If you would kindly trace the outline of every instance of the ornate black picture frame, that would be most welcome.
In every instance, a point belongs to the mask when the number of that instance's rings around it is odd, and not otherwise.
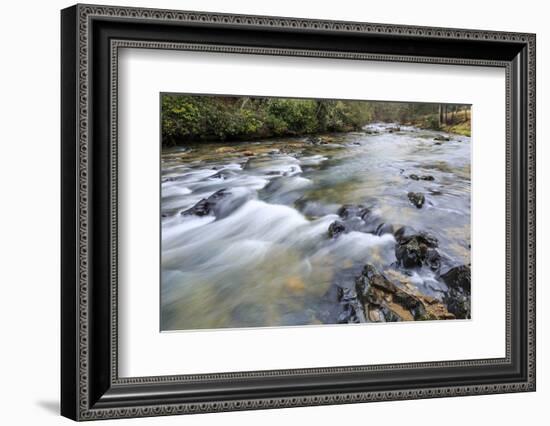
[[[62,339],[61,414],[75,420],[85,420],[377,401],[529,391],[535,391],[535,35],[517,33],[222,14],[86,5],[76,5],[61,12],[62,90],[62,178],[62,268],[61,301]],[[118,377],[117,336],[117,53],[120,47],[171,49],[369,60],[502,67],[506,72],[506,206],[506,354],[505,358],[422,363],[352,366],[195,375],[123,378]]]

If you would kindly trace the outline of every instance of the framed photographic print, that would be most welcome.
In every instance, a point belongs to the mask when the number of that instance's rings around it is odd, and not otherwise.
[[[535,35],[528,34],[85,5],[78,5],[62,10],[62,377],[61,414],[75,420],[85,420],[529,391],[535,391]]]

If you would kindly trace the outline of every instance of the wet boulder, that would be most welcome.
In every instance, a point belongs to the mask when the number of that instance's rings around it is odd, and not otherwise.
[[[452,268],[440,276],[449,288],[461,289],[462,291],[470,293],[471,289],[471,268],[465,265],[461,265]]]
[[[181,215],[186,216],[190,215],[201,216],[214,215],[218,219],[225,217],[238,208],[251,198],[250,192],[246,191],[242,191],[230,190],[223,188],[206,198],[203,198],[192,207],[182,212]]]
[[[356,290],[359,300],[363,303],[365,315],[370,322],[410,321],[415,320],[439,320],[454,319],[455,315],[447,310],[446,306],[437,299],[407,290],[404,282],[393,283],[383,274],[377,271],[374,266],[367,264],[360,275],[355,279]]]
[[[437,239],[428,233],[415,231],[411,228],[407,227],[403,227],[398,230],[394,234],[397,243],[395,249],[395,253],[398,263],[405,268],[421,267],[425,265],[429,267],[433,270],[438,270],[441,263],[441,257],[437,249],[439,243]]]
[[[328,234],[329,238],[335,238],[339,236],[341,234],[347,231],[346,225],[343,222],[339,221],[333,221],[335,222],[331,223],[328,229]]]
[[[342,311],[339,315],[337,320],[339,324],[354,323],[362,323],[366,322],[363,306],[359,300],[355,289],[337,286],[337,295],[339,303],[342,305]]]
[[[369,208],[361,204],[343,204],[337,211],[337,213],[346,227],[347,232],[355,231],[360,232],[381,235],[394,232],[392,224],[386,224],[380,216],[375,213]]]
[[[408,226],[401,226],[395,231],[394,236],[398,242],[406,242],[411,239],[416,237],[421,239],[425,241],[429,245],[435,247],[439,245],[438,239],[434,236],[426,232],[422,231],[418,231],[412,227]]]
[[[449,289],[444,298],[448,310],[458,318],[463,319],[471,319],[471,271],[470,266],[462,265],[451,268],[439,277],[447,284]]]
[[[435,180],[433,176],[429,175],[424,175],[410,174],[409,177],[411,179],[417,181],[421,180],[426,181],[431,181]]]
[[[367,264],[360,275],[356,279],[356,290],[359,297],[364,305],[365,311],[370,319],[379,318],[380,321],[403,321],[412,320],[424,314],[424,309],[421,301],[413,295],[404,291],[391,282],[372,265]]]
[[[395,231],[394,227],[392,224],[382,223],[376,228],[375,234],[379,236],[381,236],[385,234],[393,234]]]
[[[447,142],[451,140],[450,137],[442,135],[437,135],[439,136],[434,137],[434,141],[443,142]]]
[[[419,192],[409,192],[407,195],[409,200],[415,207],[420,208],[422,207],[425,201],[425,195]]]
[[[344,204],[338,209],[337,214],[343,219],[349,219],[353,217],[358,217],[364,219],[371,213],[370,209],[360,204],[356,205],[350,204]]]
[[[190,215],[201,216],[205,216],[214,213],[214,208],[217,203],[224,197],[229,193],[227,189],[221,189],[213,194],[207,198],[203,198],[192,207],[180,213],[184,216]]]
[[[444,297],[444,301],[447,307],[447,310],[451,313],[458,319],[471,319],[471,296],[456,290],[450,290],[448,294]]]

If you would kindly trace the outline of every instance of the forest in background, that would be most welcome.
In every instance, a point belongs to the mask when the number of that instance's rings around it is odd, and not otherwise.
[[[356,131],[373,122],[394,122],[406,125],[413,125],[427,129],[448,131],[470,136],[470,107],[466,105],[357,101],[273,98],[236,97],[226,96],[190,96],[165,94],[161,99],[162,141],[164,146],[172,146],[190,142],[213,141],[238,141],[290,136]]]

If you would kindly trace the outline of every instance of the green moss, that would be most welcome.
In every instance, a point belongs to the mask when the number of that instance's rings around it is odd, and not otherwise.
[[[469,120],[464,122],[463,122],[453,125],[445,126],[444,125],[442,130],[448,132],[470,137],[471,135],[471,124]]]

